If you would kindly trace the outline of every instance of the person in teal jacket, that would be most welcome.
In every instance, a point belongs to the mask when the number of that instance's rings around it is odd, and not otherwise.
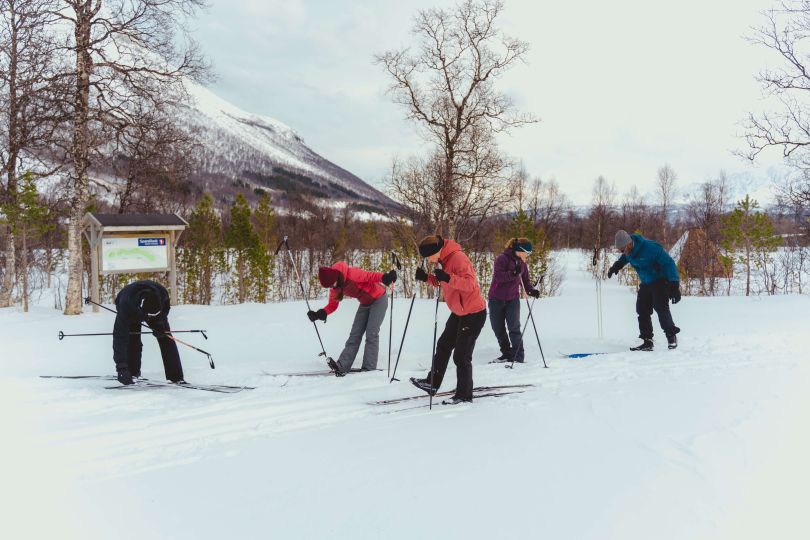
[[[657,313],[660,325],[667,338],[669,350],[677,347],[677,336],[681,329],[674,324],[669,305],[670,299],[674,305],[681,300],[678,270],[673,260],[661,245],[638,234],[629,234],[623,230],[618,230],[615,236],[615,246],[622,254],[608,271],[608,279],[617,274],[628,262],[636,271],[640,281],[636,304],[640,334],[643,343],[636,347],[631,347],[632,351],[653,351],[653,329],[651,317],[653,310]]]

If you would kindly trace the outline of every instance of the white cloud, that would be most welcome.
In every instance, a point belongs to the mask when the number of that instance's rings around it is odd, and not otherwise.
[[[573,198],[587,203],[592,182],[600,173],[615,181],[621,193],[635,183],[642,192],[651,190],[657,167],[669,161],[685,184],[704,180],[723,168],[731,172],[751,169],[729,151],[744,144],[736,135],[745,113],[759,106],[759,89],[753,77],[770,59],[765,51],[753,47],[741,39],[751,26],[761,22],[758,12],[770,6],[770,0],[682,0],[678,2],[631,0],[563,2],[547,0],[508,0],[502,23],[503,31],[532,43],[528,65],[518,66],[503,79],[502,86],[522,109],[537,114],[543,121],[503,139],[503,148],[522,161],[531,173],[547,178],[554,175]],[[372,64],[373,54],[409,44],[411,21],[418,8],[453,5],[448,1],[397,2],[392,0],[229,2],[217,0],[201,21],[198,37],[213,59],[222,78],[213,89],[243,109],[277,118],[298,130],[317,151],[371,182],[385,176],[393,154],[406,155],[420,145],[415,129],[404,120],[404,112],[384,94],[388,81],[382,69]],[[778,162],[777,158],[766,158],[765,166]]]

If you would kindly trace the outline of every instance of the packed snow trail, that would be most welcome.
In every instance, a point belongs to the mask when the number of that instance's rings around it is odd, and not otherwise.
[[[40,379],[39,375],[112,374],[111,341],[103,337],[59,342],[57,332],[109,331],[114,318],[103,313],[68,318],[42,306],[25,315],[13,309],[0,310],[0,338],[4,346],[0,390],[5,443],[0,448],[4,487],[0,521],[14,539],[56,534],[61,538],[412,538],[426,531],[440,538],[538,538],[806,538],[810,532],[802,510],[803,489],[809,482],[810,433],[808,296],[684,298],[672,311],[681,330],[679,348],[669,352],[656,325],[656,351],[633,354],[626,349],[638,341],[633,292],[611,280],[603,284],[605,340],[596,339],[596,301],[586,254],[562,253],[568,271],[561,296],[537,301],[534,311],[549,369],[543,369],[533,333],[525,339],[527,365],[487,364],[499,352],[489,326],[484,327],[473,357],[475,386],[535,384],[523,392],[460,406],[421,407],[384,415],[371,402],[414,395],[408,376],[423,376],[430,362],[434,302],[416,300],[395,383],[389,385],[385,370],[341,378],[268,376],[262,373],[324,370],[304,303],[227,306],[178,306],[172,309],[171,324],[206,326],[210,331],[205,347],[219,360],[215,371],[196,353],[180,351],[189,382],[257,387],[247,393],[219,394],[158,388],[142,392],[107,391],[108,381]],[[339,355],[357,305],[348,301],[320,327],[328,354]],[[144,339],[143,376],[161,381],[163,368],[154,339]],[[394,358],[406,315],[405,299],[398,296],[394,322]],[[620,351],[582,359],[560,358],[554,351]],[[380,368],[387,362],[387,321],[381,336]],[[452,390],[455,378],[451,363],[442,390]],[[440,306],[440,325],[449,313]]]

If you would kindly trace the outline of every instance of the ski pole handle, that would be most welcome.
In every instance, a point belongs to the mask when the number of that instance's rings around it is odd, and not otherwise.
[[[275,251],[274,255],[278,255],[279,252],[282,246],[286,243],[287,243],[288,237],[289,236],[284,236],[284,237],[279,244],[276,250]]]
[[[177,343],[179,343],[199,352],[207,356],[211,369],[215,369],[215,365],[213,360],[213,356],[210,353],[172,336],[170,332],[165,334],[169,339],[171,339]]]

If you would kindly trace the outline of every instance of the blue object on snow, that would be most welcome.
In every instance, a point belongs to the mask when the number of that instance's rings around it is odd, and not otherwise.
[[[597,355],[609,354],[610,353],[602,352],[590,352],[586,353],[573,353],[569,354],[565,353],[561,353],[563,357],[570,358],[582,358]]]

